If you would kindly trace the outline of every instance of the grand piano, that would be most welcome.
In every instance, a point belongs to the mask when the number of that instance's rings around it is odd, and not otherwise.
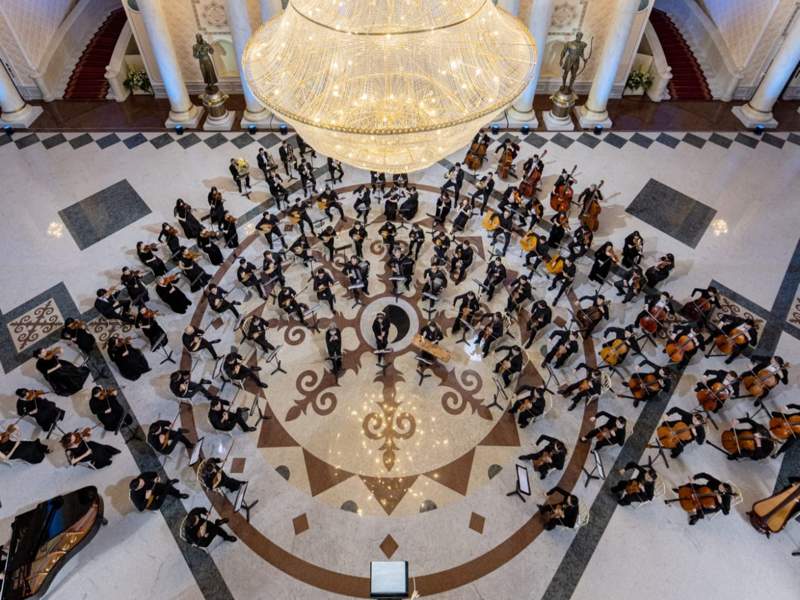
[[[12,536],[7,551],[5,563],[2,567],[3,576],[0,589],[0,600],[25,600],[43,598],[60,569],[86,545],[93,539],[101,525],[105,524],[103,500],[95,486],[89,486],[67,494],[55,497],[40,504],[32,510],[16,516],[12,524]]]

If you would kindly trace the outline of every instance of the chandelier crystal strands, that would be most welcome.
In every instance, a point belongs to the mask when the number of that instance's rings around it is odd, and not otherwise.
[[[535,42],[522,21],[497,8],[491,0],[290,0],[285,12],[264,24],[250,39],[243,56],[244,71],[251,90],[265,106],[296,129],[308,143],[322,153],[359,168],[391,173],[412,172],[429,166],[467,145],[480,128],[495,118],[521,94],[529,83],[536,58]]]

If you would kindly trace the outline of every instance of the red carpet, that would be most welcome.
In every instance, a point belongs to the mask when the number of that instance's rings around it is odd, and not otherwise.
[[[667,62],[672,69],[673,77],[669,84],[668,89],[672,100],[713,100],[706,80],[701,68],[689,46],[669,16],[661,10],[653,9],[650,18],[666,56]]]
[[[109,86],[105,76],[105,70],[110,61],[115,45],[126,22],[126,13],[121,8],[112,12],[107,19],[93,37],[82,54],[68,82],[64,96],[64,100],[104,100],[108,91]]]

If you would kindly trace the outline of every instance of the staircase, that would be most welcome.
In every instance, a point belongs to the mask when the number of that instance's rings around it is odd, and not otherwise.
[[[120,8],[112,12],[93,37],[83,52],[67,84],[63,99],[68,100],[105,100],[110,85],[105,78],[106,67],[109,63],[119,36],[126,22],[126,15],[124,9]]]
[[[673,77],[667,87],[672,100],[713,100],[707,81],[695,56],[684,38],[674,23],[666,13],[657,9],[653,9],[650,16],[650,21],[655,30],[666,57],[667,63],[671,67]]]

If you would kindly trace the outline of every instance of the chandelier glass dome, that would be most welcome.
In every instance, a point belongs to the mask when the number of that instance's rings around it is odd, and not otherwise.
[[[423,169],[468,144],[472,137],[523,92],[530,79],[536,56],[535,42],[522,22],[495,7],[491,0],[290,0],[285,12],[265,24],[251,37],[243,57],[244,70],[252,91],[264,105],[295,128],[306,141],[322,153],[361,168],[396,173]]]

